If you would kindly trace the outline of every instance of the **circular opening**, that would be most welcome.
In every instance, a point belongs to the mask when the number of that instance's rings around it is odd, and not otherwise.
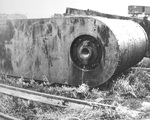
[[[81,51],[80,56],[82,59],[88,59],[91,55],[91,51],[87,48],[83,48]]]
[[[100,40],[98,40],[94,37],[89,35],[82,35],[75,38],[75,39],[72,43],[70,49],[70,55],[73,62],[78,68],[86,70],[90,70],[94,69],[99,66],[100,62],[101,62],[102,54],[102,46]]]

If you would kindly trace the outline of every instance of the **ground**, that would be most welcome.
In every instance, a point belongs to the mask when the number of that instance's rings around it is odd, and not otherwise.
[[[33,89],[37,91],[57,95],[78,99],[106,104],[115,106],[115,108],[101,106],[97,107],[78,106],[74,105],[73,107],[65,108],[58,108],[36,102],[30,101],[25,100],[2,94],[0,94],[0,112],[8,114],[15,117],[27,120],[105,120],[142,120],[146,120],[150,119],[150,67],[149,69],[150,63],[150,59],[144,58],[139,64],[132,68],[131,68],[117,78],[114,78],[111,83],[107,83],[103,89],[101,87],[99,88],[87,89],[89,88],[83,90],[81,85],[79,88],[62,86],[64,87],[50,87],[44,84],[38,85],[34,81],[30,84],[22,82],[24,78],[18,79],[3,77],[1,77],[1,82],[5,81],[9,84],[14,85],[20,87]],[[145,67],[143,68],[140,67]]]

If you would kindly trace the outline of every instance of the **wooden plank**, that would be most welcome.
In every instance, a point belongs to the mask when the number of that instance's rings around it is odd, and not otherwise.
[[[131,67],[132,69],[141,70],[150,70],[150,68],[142,67]]]
[[[52,95],[44,93],[42,93],[38,92],[25,89],[15,87],[2,84],[0,84],[0,92],[10,95],[11,95],[22,98],[31,100],[36,101],[43,103],[49,104],[52,105],[54,104],[50,104],[53,102],[49,101],[53,99],[56,100],[63,100],[63,101],[75,103],[84,105],[93,106],[102,106],[116,108],[115,106],[105,104],[94,102],[90,102],[82,100],[74,99],[61,96]],[[51,99],[48,99],[49,98]]]
[[[22,119],[15,118],[13,117],[0,112],[0,120],[20,120]]]
[[[57,104],[57,101],[54,101],[46,97],[40,96],[41,95],[36,95],[31,93],[27,93],[22,91],[18,91],[16,87],[16,90],[11,89],[2,87],[0,87],[0,92],[5,94],[17,97],[22,98],[28,100],[36,101],[39,102],[47,104],[54,106],[61,107],[67,107],[60,104]]]

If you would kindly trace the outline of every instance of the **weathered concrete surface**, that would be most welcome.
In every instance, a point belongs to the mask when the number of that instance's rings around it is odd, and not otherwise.
[[[6,73],[12,75],[22,76],[30,78],[41,79],[45,76],[47,77],[50,83],[56,82],[59,83],[65,83],[75,85],[79,85],[83,83],[87,83],[91,86],[97,86],[105,82],[111,78],[115,73],[115,71],[120,72],[137,63],[144,57],[146,49],[147,41],[147,36],[142,28],[136,23],[131,21],[125,20],[113,20],[105,19],[98,17],[75,16],[60,17],[47,19],[16,20],[6,20],[0,21],[0,73]],[[74,46],[73,53],[71,52],[72,46]]]

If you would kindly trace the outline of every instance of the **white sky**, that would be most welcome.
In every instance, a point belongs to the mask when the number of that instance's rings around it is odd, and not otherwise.
[[[128,13],[128,5],[137,5],[150,6],[150,0],[0,0],[0,13],[12,14],[16,13],[25,14],[28,18],[32,18],[49,17],[55,13],[64,13],[66,9],[66,7],[71,7],[81,9],[90,9],[105,13],[107,13],[119,15],[127,15]]]

